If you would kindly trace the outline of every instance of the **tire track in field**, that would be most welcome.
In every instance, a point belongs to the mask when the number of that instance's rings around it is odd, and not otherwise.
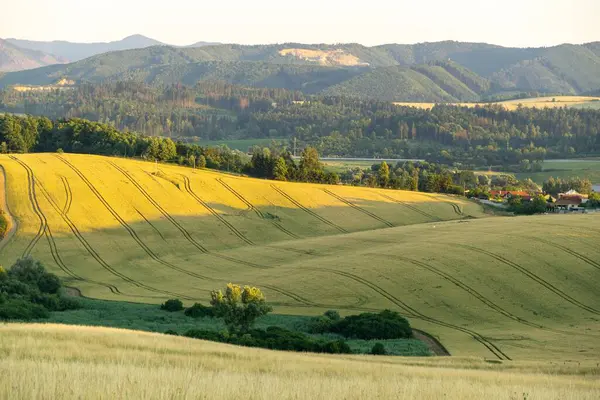
[[[383,223],[389,227],[394,227],[394,225],[388,221],[365,209],[353,203],[346,199],[327,189],[322,189],[325,193],[356,210],[378,221]]]
[[[327,271],[345,277],[370,288],[403,310],[406,316],[422,320],[433,324],[462,332],[467,334],[487,348],[491,353],[499,359],[504,360],[510,360],[512,359],[492,342],[480,334],[470,329],[448,323],[425,315],[400,300],[379,286],[359,276],[343,271],[325,268],[305,268],[317,271]]]
[[[187,193],[201,205],[206,209],[223,224],[235,235],[240,239],[245,242],[249,245],[254,245],[254,243],[224,218],[215,210],[208,204],[204,201],[193,191],[189,178],[185,175],[181,175],[184,180],[184,186]]]
[[[405,207],[425,217],[437,222],[441,222],[444,221],[440,218],[417,208],[417,207],[411,205],[403,201],[399,200],[387,195],[382,193],[377,193],[381,196],[391,201],[404,206]]]
[[[251,203],[242,195],[228,184],[221,178],[215,179],[230,192],[235,196],[247,206],[249,211],[253,211],[257,214],[260,219],[266,219],[263,213]],[[270,221],[272,225],[287,235],[295,239],[301,239],[301,237],[295,234],[284,227],[276,221]]]
[[[597,315],[600,315],[600,311],[597,310],[580,302],[569,295],[530,271],[516,263],[509,260],[497,254],[472,246],[459,244],[452,244],[450,245],[459,247],[482,254],[483,254],[495,259],[500,262],[517,270],[563,299],[564,300],[584,310]]]
[[[535,237],[521,236],[524,239],[532,240],[549,245],[549,246],[558,248],[567,253],[577,258],[591,266],[599,270],[600,270],[600,263],[589,258],[588,257],[569,248],[547,240]]]
[[[70,186],[66,177],[62,176],[61,175],[61,180],[65,189],[66,197],[65,205],[64,205],[63,209],[63,213],[66,214],[69,212],[72,204],[72,192]]]
[[[399,259],[425,269],[441,277],[445,280],[454,284],[492,309],[508,318],[524,325],[551,332],[563,334],[571,334],[573,333],[546,327],[540,324],[534,323],[515,315],[501,307],[460,280],[445,272],[427,263],[401,256],[388,256],[394,259]],[[381,254],[371,253],[370,256],[387,256]]]
[[[53,201],[42,186],[35,181],[35,176],[32,169],[24,162],[15,158],[12,158],[16,161],[26,170],[28,177],[30,196],[35,213],[42,219],[45,228],[44,233],[48,241],[52,257],[61,270],[66,274],[72,278],[79,281],[91,283],[107,288],[114,294],[122,294],[116,286],[96,281],[83,278],[78,275],[69,268],[66,265],[62,259],[59,252],[51,230],[47,222],[47,219],[40,206],[35,191],[36,184],[41,189],[43,194],[55,209],[60,213],[61,211],[57,205]]]
[[[317,214],[297,201],[280,188],[273,184],[269,185],[281,195],[297,207],[308,214],[326,224],[336,229],[342,233],[349,233],[348,231],[323,217]]]
[[[144,251],[151,258],[160,264],[168,268],[193,277],[204,280],[208,280],[209,278],[193,272],[186,270],[164,260],[155,254],[139,237],[135,231],[129,225],[104,198],[89,180],[80,170],[67,160],[58,155],[56,157],[64,163],[76,173],[88,187],[96,197],[121,225]],[[193,299],[188,296],[177,295],[187,299]],[[164,293],[166,291],[160,291]]]
[[[25,257],[29,256],[41,238],[44,234],[46,227],[47,222],[40,209],[36,208],[36,201],[34,196],[35,192],[35,184],[34,177],[31,175],[32,173],[28,167],[19,159],[9,154],[9,158],[16,162],[25,168],[27,176],[28,186],[28,196],[33,209],[40,223],[38,231],[34,237],[27,246],[24,251],[22,255]]]
[[[335,305],[319,303],[314,302],[298,295],[294,293],[273,285],[264,285],[260,285],[265,288],[281,294],[292,299],[296,301],[301,304],[287,304],[287,306],[294,307],[312,307],[334,309],[351,310],[374,311],[382,311],[374,308],[365,308],[359,306],[365,303],[361,301],[355,306],[349,305],[345,306],[341,305]],[[275,302],[270,304],[276,304]]]
[[[108,161],[111,165],[126,177],[138,190],[142,195],[149,202],[173,225],[179,230],[186,240],[201,252],[205,254],[210,254],[211,256],[254,268],[263,269],[267,269],[268,267],[250,262],[236,259],[225,255],[213,253],[193,238],[191,234],[165,209],[139,184],[131,174],[112,161]],[[204,277],[205,280],[213,280],[212,278]]]
[[[162,240],[166,242],[166,240],[165,238],[158,228],[157,228],[141,213],[138,209],[134,207],[134,208],[136,211],[151,228],[160,236]]]

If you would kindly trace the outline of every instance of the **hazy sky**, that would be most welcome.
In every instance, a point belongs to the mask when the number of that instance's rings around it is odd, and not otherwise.
[[[64,40],[84,42],[117,40],[129,35],[139,33],[170,44],[183,45],[199,41],[213,41],[248,44],[293,42],[318,43],[356,42],[368,45],[448,40],[485,42],[509,46],[547,46],[566,42],[580,43],[600,40],[600,0],[371,0],[367,1],[343,0],[210,0],[0,0],[1,19],[0,38],[13,37],[36,40]]]

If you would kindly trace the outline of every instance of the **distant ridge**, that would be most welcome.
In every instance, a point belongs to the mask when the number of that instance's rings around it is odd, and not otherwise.
[[[5,40],[0,39],[0,71],[15,71],[33,69],[49,65],[66,63],[68,60],[56,56],[39,51],[21,48]]]

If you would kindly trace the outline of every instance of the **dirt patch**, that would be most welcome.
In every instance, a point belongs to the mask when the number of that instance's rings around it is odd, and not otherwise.
[[[11,240],[15,233],[17,229],[18,225],[16,221],[12,216],[9,209],[6,195],[7,191],[5,169],[0,165],[0,209],[4,211],[4,215],[8,222],[8,227],[5,235],[0,241],[0,250]]]
[[[425,343],[433,354],[437,356],[450,356],[449,352],[437,339],[425,332],[416,329],[412,329],[414,338],[419,340]]]
[[[368,66],[369,64],[361,61],[359,58],[342,49],[326,50],[290,48],[279,51],[280,56],[291,56],[303,60],[326,66]]]
[[[81,292],[78,288],[70,287],[66,287],[65,285],[64,289],[66,293],[70,296],[75,297],[84,297]]]

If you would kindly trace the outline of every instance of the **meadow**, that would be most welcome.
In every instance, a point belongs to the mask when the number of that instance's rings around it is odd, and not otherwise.
[[[595,282],[600,272],[600,250],[597,245],[599,215],[564,215],[486,218],[481,206],[460,197],[390,190],[267,181],[167,165],[96,156],[35,154],[0,157],[7,176],[9,210],[20,224],[16,234],[0,252],[0,262],[6,266],[22,255],[32,254],[87,297],[154,304],[176,296],[188,304],[208,301],[210,291],[231,281],[261,287],[278,315],[316,315],[333,308],[345,314],[386,309],[397,310],[409,319],[412,325],[439,338],[452,355],[504,360],[597,360],[600,356],[600,300]]]
[[[271,138],[258,138],[254,139],[238,139],[216,140],[199,140],[192,143],[202,146],[209,147],[215,147],[219,146],[224,145],[231,149],[246,152],[254,146],[268,147],[272,142],[281,143],[287,143],[287,139]]]
[[[573,177],[587,178],[595,185],[600,185],[600,158],[587,158],[585,159],[559,160],[545,160],[543,166],[543,171],[539,172],[517,173],[516,175],[518,179],[529,178],[540,185],[550,177],[558,177],[563,179],[567,179]]]
[[[490,105],[500,105],[504,107],[508,110],[515,110],[520,106],[534,108],[558,108],[562,107],[575,108],[592,108],[596,109],[600,108],[600,97],[578,96],[553,96],[549,97],[540,97],[521,99],[510,100],[490,103],[454,103],[453,105],[468,107],[472,107]],[[436,103],[419,103],[395,102],[394,104],[401,106],[407,106],[427,109],[431,109]]]
[[[599,369],[596,362],[505,362],[492,363],[473,358],[411,358],[372,356],[335,356],[278,352],[246,348],[241,351],[237,347],[185,338],[116,329],[45,324],[32,325],[4,324],[0,326],[0,352],[4,361],[0,364],[0,397],[18,400],[35,398],[88,399],[227,399],[231,398],[258,399],[394,399],[403,398],[435,399],[448,398],[463,399],[576,400],[597,399],[600,395]]]

